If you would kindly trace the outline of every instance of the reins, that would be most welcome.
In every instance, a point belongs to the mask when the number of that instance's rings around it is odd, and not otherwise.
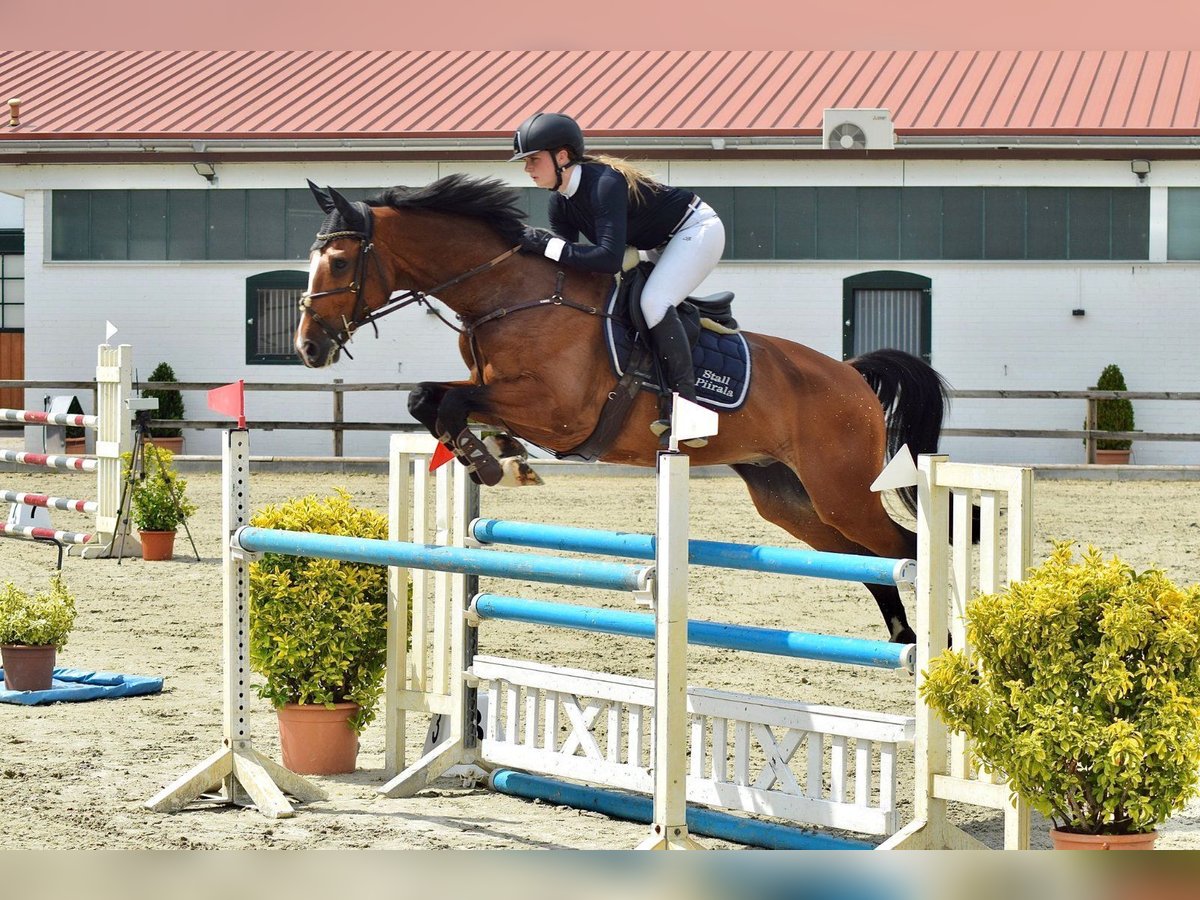
[[[337,238],[350,237],[358,240],[362,248],[356,266],[354,279],[347,285],[315,293],[302,293],[299,307],[310,316],[349,359],[353,359],[346,345],[357,329],[369,322],[378,334],[377,320],[412,304],[424,305],[447,327],[468,337],[473,360],[478,368],[478,356],[475,333],[482,325],[520,311],[550,306],[561,306],[578,310],[590,315],[612,318],[598,307],[579,304],[562,297],[562,291],[565,275],[560,270],[557,274],[554,293],[549,297],[508,307],[500,307],[475,320],[457,316],[463,324],[461,328],[446,319],[436,307],[429,303],[428,297],[492,269],[518,252],[521,246],[514,246],[488,261],[426,290],[411,289],[391,298],[376,310],[365,309],[364,288],[367,275],[366,270],[368,258],[374,258],[381,277],[385,276],[377,256],[373,255],[374,245],[369,234],[356,231],[345,231],[317,235],[317,240],[324,242]],[[342,317],[342,327],[337,329],[323,319],[312,305],[311,301],[340,293],[353,293],[355,300],[350,318]]]
[[[468,338],[474,369],[478,372],[483,372],[479,360],[479,351],[477,346],[476,331],[483,325],[520,311],[551,306],[561,306],[582,311],[590,315],[612,318],[609,314],[602,312],[599,307],[582,305],[568,300],[561,295],[565,274],[560,270],[556,275],[554,294],[549,297],[538,300],[525,302],[511,307],[501,307],[472,322],[460,318],[464,323],[464,329],[454,329],[465,334]]]
[[[530,301],[511,307],[501,307],[468,324],[464,333],[470,333],[484,324],[522,310],[544,307],[549,305],[566,307],[582,311],[591,315],[598,315],[611,318],[608,314],[604,313],[597,306],[587,306],[570,301],[564,298],[561,293],[564,280],[564,273],[560,271],[557,275],[554,293],[549,297],[534,301]]]

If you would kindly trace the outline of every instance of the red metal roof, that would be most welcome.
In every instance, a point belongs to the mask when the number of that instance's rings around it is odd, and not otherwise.
[[[826,107],[880,107],[890,109],[898,134],[1027,134],[1192,135],[1200,133],[1200,51],[256,51],[0,51],[0,99],[21,98],[20,125],[0,128],[0,140],[162,138],[212,139],[427,138],[505,137],[532,110],[553,109],[571,113],[593,136],[819,135]]]

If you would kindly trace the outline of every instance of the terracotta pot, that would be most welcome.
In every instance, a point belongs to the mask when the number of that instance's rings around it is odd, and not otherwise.
[[[1095,464],[1120,465],[1129,464],[1131,454],[1131,450],[1097,449],[1095,452],[1096,457]]]
[[[277,709],[283,764],[294,773],[319,775],[351,773],[355,771],[358,748],[358,736],[347,722],[359,709],[358,703],[336,703],[331,709],[319,704],[289,704]]]
[[[42,691],[52,688],[54,666],[56,658],[56,648],[52,645],[37,646],[21,645],[3,645],[0,649],[0,658],[4,672],[4,682],[6,690],[19,691]]]
[[[1051,829],[1050,834],[1055,849],[1074,850],[1152,850],[1158,835],[1156,831],[1126,835],[1080,834]]]
[[[173,556],[173,550],[176,533],[175,531],[138,531],[142,547],[142,559],[149,561],[171,560]]]
[[[182,436],[172,437],[156,437],[152,436],[147,439],[158,448],[168,450],[174,455],[181,455],[183,451],[184,438]]]
[[[69,437],[64,439],[64,451],[66,455],[74,456],[78,456],[86,454],[86,437]]]

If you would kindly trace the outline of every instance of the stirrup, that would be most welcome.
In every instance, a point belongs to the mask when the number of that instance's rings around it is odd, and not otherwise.
[[[652,422],[649,427],[650,431],[657,437],[661,437],[671,431],[671,424],[669,420],[660,418]],[[704,437],[698,437],[685,440],[680,443],[691,448],[701,448],[707,446],[708,439]]]

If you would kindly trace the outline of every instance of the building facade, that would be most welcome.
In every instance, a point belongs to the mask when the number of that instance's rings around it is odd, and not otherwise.
[[[631,159],[665,181],[694,189],[721,213],[729,234],[724,258],[701,291],[736,291],[735,314],[745,329],[783,335],[839,359],[886,344],[925,356],[958,390],[1084,390],[1108,363],[1119,363],[1132,390],[1200,391],[1200,364],[1188,338],[1200,331],[1200,131],[1185,60],[1167,54],[1160,63],[1159,96],[1182,64],[1171,124],[1128,125],[1140,85],[1098,66],[1091,85],[1107,85],[1110,102],[1093,126],[1081,104],[1075,127],[922,127],[931,98],[905,120],[918,78],[901,104],[889,93],[904,85],[898,76],[846,103],[847,88],[831,76],[827,93],[804,100],[818,119],[770,132],[733,122],[716,129],[661,120],[654,129],[617,125],[593,129],[586,114],[579,115],[595,148]],[[414,307],[355,337],[354,360],[320,372],[302,368],[289,353],[296,298],[306,282],[307,251],[322,216],[305,188],[306,178],[358,197],[393,184],[421,185],[453,172],[498,178],[520,189],[533,223],[545,223],[544,196],[530,188],[518,165],[505,162],[509,135],[481,120],[434,132],[383,137],[327,119],[295,139],[262,133],[272,114],[263,109],[239,137],[119,136],[103,131],[81,138],[80,128],[21,135],[19,124],[0,137],[0,191],[23,200],[22,323],[25,345],[24,378],[88,379],[107,320],[121,329],[116,340],[133,344],[141,377],[165,360],[183,381],[328,382],[418,381],[457,378],[465,372],[453,331]],[[1070,429],[1082,427],[1083,401],[956,400],[947,425],[957,428]],[[943,446],[957,458],[992,462],[1078,462],[1084,453],[1076,440],[952,437]],[[830,147],[831,121],[815,129],[823,110],[848,106],[845,119],[887,104],[891,145]],[[247,397],[250,420],[327,418],[330,395],[255,392]],[[1194,402],[1138,401],[1137,428],[1162,432],[1199,432]],[[287,431],[256,437],[256,452],[282,455],[325,455],[331,448],[329,432]],[[346,419],[407,423],[404,393],[349,394]],[[1136,443],[1136,463],[1197,463],[1195,443]],[[790,80],[743,76],[744,106],[766,110]],[[1037,84],[1035,64],[1002,109],[1003,85],[997,87],[989,116],[1013,119]],[[545,101],[515,88],[494,119],[513,124]],[[385,445],[381,432],[347,434],[347,455],[382,455]],[[978,97],[986,83],[950,63],[942,75]],[[188,433],[188,453],[217,453],[217,431]],[[1067,116],[1075,84],[1058,86],[1051,72],[1040,93],[1058,90],[1060,119]],[[1103,118],[1125,90],[1126,126],[1114,127]],[[201,394],[188,394],[188,418],[208,418]],[[648,107],[660,111],[678,100],[662,85]],[[710,120],[726,106],[709,89]],[[594,88],[600,96],[622,88],[618,79]],[[414,105],[438,99],[431,83]]]

